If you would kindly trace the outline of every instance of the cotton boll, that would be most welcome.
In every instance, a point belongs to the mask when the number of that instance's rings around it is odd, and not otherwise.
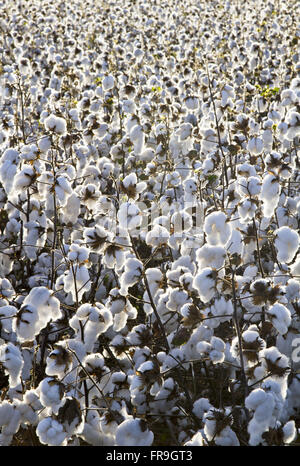
[[[275,246],[277,250],[277,259],[281,262],[291,262],[293,259],[299,247],[300,238],[298,233],[287,226],[283,226],[274,232],[275,240]]]
[[[120,278],[120,286],[121,284],[120,293],[121,295],[126,296],[128,292],[128,288],[132,286],[140,280],[142,271],[143,269],[143,263],[138,260],[134,258],[130,258],[125,261],[125,269],[123,273]]]
[[[49,131],[52,131],[57,134],[62,136],[66,135],[67,131],[67,129],[66,120],[53,114],[50,114],[44,121],[45,129]]]
[[[10,334],[12,331],[12,321],[13,321],[12,317],[16,316],[18,311],[16,310],[18,309],[13,306],[9,305],[0,305],[0,314],[1,330],[7,334]],[[1,289],[0,292],[1,294]]]
[[[276,302],[267,312],[268,316],[270,319],[272,323],[279,333],[282,335],[286,334],[291,323],[291,316],[290,312],[283,304],[277,303]]]
[[[167,303],[167,308],[172,311],[176,312],[180,312],[181,307],[188,302],[192,302],[191,301],[187,292],[178,288],[174,288],[176,289],[171,290],[169,294],[169,299]]]
[[[284,425],[282,429],[283,433],[283,440],[285,444],[290,444],[295,438],[297,433],[294,420],[291,420]]]
[[[63,397],[65,389],[64,385],[55,378],[57,377],[45,377],[39,385],[37,389],[39,393],[41,402],[44,407],[50,407],[53,413],[57,414],[58,410],[64,403]]]
[[[36,433],[41,443],[46,445],[53,446],[63,446],[67,445],[67,438],[68,436],[63,427],[58,421],[50,417],[45,417],[47,418],[41,420],[37,426]]]
[[[135,154],[138,155],[142,153],[144,149],[145,136],[143,130],[142,126],[138,125],[135,125],[131,130],[129,136],[132,141],[133,141]]]
[[[38,424],[39,418],[38,413],[43,407],[39,399],[38,390],[36,389],[30,389],[32,390],[27,390],[23,398],[23,402],[18,404],[18,410],[21,415],[21,421],[26,424],[34,426]]]
[[[28,305],[24,304],[17,313],[17,317],[13,321],[13,328],[16,333],[18,339],[21,343],[26,341],[30,341],[34,340],[36,334],[40,330],[37,325],[39,318],[37,308],[29,304]]]
[[[67,198],[66,204],[62,207],[63,217],[63,221],[65,225],[70,224],[74,225],[77,221],[78,217],[80,213],[80,200],[76,193],[72,192]]]
[[[13,344],[9,342],[0,346],[0,361],[5,369],[6,372],[9,376],[9,383],[10,387],[14,387],[20,383],[20,378],[24,363],[22,355],[18,347]]]
[[[248,431],[250,435],[250,445],[258,445],[262,440],[262,435],[272,425],[273,419],[273,413],[275,406],[275,400],[271,393],[266,393],[261,387],[252,391],[248,396],[245,401],[245,406],[250,410],[254,411],[254,415],[250,422],[248,426]]]
[[[208,244],[213,245],[220,245],[222,246],[226,244],[230,237],[231,233],[231,225],[227,221],[226,215],[222,212],[213,212],[205,218],[204,226],[204,230],[207,236],[207,240]]]
[[[184,101],[186,106],[189,110],[197,110],[199,106],[199,101],[198,97],[194,96],[187,96]]]
[[[67,434],[68,438],[82,431],[83,425],[83,420],[81,411],[81,407],[79,401],[73,397],[69,396],[64,399],[64,404],[59,408],[58,412],[57,419],[63,427],[64,430]]]
[[[28,187],[34,182],[37,176],[38,175],[33,167],[29,166],[26,166],[15,176],[13,184],[13,190],[17,192],[19,192]]]
[[[224,266],[226,255],[226,251],[224,247],[218,246],[211,246],[206,244],[196,251],[196,256],[199,270],[209,266],[218,269]]]
[[[85,417],[85,421],[83,431],[78,435],[88,443],[94,446],[105,446],[114,445],[114,436],[109,434],[109,433],[104,431],[103,426],[103,422],[101,422],[100,416],[98,411],[98,407],[95,405],[91,405],[91,408],[97,408],[88,410]]]
[[[204,303],[210,301],[213,297],[216,291],[216,285],[217,275],[216,271],[211,268],[207,267],[194,277],[193,286],[199,293],[199,297]]]
[[[113,323],[112,316],[111,312],[107,309],[100,303],[96,303],[96,306],[92,306],[88,304],[84,304],[79,307],[76,314],[79,320],[85,320],[84,329],[84,347],[87,352],[92,352],[95,343],[97,338],[100,334],[105,332]]]
[[[139,208],[134,204],[129,202],[126,202],[121,204],[120,208],[117,215],[120,225],[123,229],[133,230],[137,228],[141,225],[142,221],[142,214]]]
[[[295,279],[289,279],[286,285],[285,290],[285,295],[289,303],[290,302],[296,301],[299,299],[300,293],[300,283]]]
[[[193,446],[203,446],[203,439],[202,435],[200,431],[198,431],[190,440],[184,443],[185,448],[186,447]]]
[[[10,194],[13,184],[20,158],[19,152],[13,149],[6,149],[4,153],[3,153],[1,157],[0,170],[0,180],[2,184],[7,195]]]
[[[263,212],[266,217],[271,217],[274,213],[276,207],[277,207],[279,199],[279,185],[278,178],[273,174],[269,173],[269,174],[265,176],[263,180],[261,192],[259,196],[263,203]]]
[[[259,194],[261,190],[261,183],[259,178],[257,177],[251,176],[247,178],[241,176],[238,180],[238,190],[242,197],[243,196],[255,196]]]
[[[258,137],[252,137],[249,141],[247,147],[248,151],[252,154],[255,155],[259,155],[263,152],[264,146],[264,142],[262,138]]]
[[[140,193],[144,191],[148,185],[144,182],[137,182],[137,178],[136,173],[131,173],[125,177],[121,182],[121,189],[130,199],[134,199],[134,200],[138,199]]]
[[[231,300],[226,300],[223,295],[219,298],[214,300],[214,304],[210,307],[210,311],[212,315],[216,317],[218,319],[212,319],[212,321],[216,321],[218,325],[223,322],[229,321],[232,317],[233,313],[233,305]]]
[[[46,360],[46,374],[50,376],[54,376],[63,377],[67,373],[71,366],[72,362],[72,355],[63,345],[55,344],[53,349],[49,355]]]
[[[153,433],[148,429],[147,425],[144,420],[138,419],[127,419],[121,423],[118,427],[116,431],[116,442],[117,446],[148,446],[152,445],[154,437]]]
[[[214,440],[217,445],[224,445],[238,446],[239,442],[235,434],[230,427],[232,420],[231,416],[229,416],[230,412],[216,409],[211,409],[205,414],[204,419],[205,424],[204,427],[204,433],[208,441]],[[222,419],[223,420],[222,424],[223,428],[221,429],[217,427]]]
[[[104,91],[108,91],[112,89],[113,88],[115,84],[115,80],[113,76],[112,75],[108,75],[104,77],[102,81],[102,87]]]
[[[272,379],[267,379],[267,382],[271,382],[276,384],[276,390],[279,389],[280,393],[286,396],[286,391],[287,387],[286,382],[287,382],[286,377],[290,371],[289,358],[283,354],[279,352],[278,348],[274,346],[266,348],[259,352],[259,357],[263,363],[262,365],[265,367],[266,372],[271,372],[272,376]],[[276,382],[274,381],[276,377]]]
[[[201,398],[197,400],[196,400],[193,405],[193,410],[192,410],[195,416],[202,420],[203,417],[205,413],[209,411],[212,407],[212,406],[207,398]]]
[[[111,241],[112,239],[112,235],[102,227],[97,225],[94,227],[85,229],[83,235],[87,246],[96,252],[101,252],[105,249],[106,241]]]
[[[154,225],[154,226],[146,235],[145,242],[149,245],[153,247],[158,247],[164,244],[167,244],[170,237],[169,231],[164,227],[159,225]]]
[[[6,446],[10,445],[13,436],[19,429],[21,418],[19,411],[14,404],[4,400],[0,405],[0,425],[1,429],[0,440],[0,446]]]
[[[74,265],[74,267],[68,271],[64,278],[64,291],[67,293],[71,293],[73,301],[81,301],[82,297],[85,292],[89,291],[91,287],[91,283],[89,274],[88,270],[84,264]]]
[[[70,182],[67,177],[63,176],[59,176],[56,178],[55,185],[55,191],[57,198],[56,198],[61,206],[65,206],[67,202],[69,195],[71,195],[73,191],[71,187]]]
[[[297,101],[297,96],[293,90],[291,89],[286,89],[281,92],[281,105],[286,107],[291,105],[292,104],[296,101]]]
[[[43,287],[36,287],[32,289],[23,302],[23,306],[32,306],[37,309],[39,318],[35,331],[39,332],[43,327],[45,327],[50,320],[56,320],[62,317],[60,309],[60,303],[58,299],[54,296],[52,296],[52,292],[47,288],[42,286]],[[34,308],[29,310],[33,313],[32,319],[36,319],[35,318]],[[30,319],[30,322],[32,322],[30,314],[26,317]],[[25,324],[23,327],[23,331],[25,331]]]

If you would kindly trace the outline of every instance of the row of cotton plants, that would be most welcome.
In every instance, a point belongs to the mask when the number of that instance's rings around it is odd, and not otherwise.
[[[50,2],[5,0],[0,3],[0,115],[0,445],[82,445],[143,446],[286,445],[299,443],[300,415],[300,274],[299,232],[300,218],[300,53],[299,3],[295,0],[275,1],[155,1],[137,0]]]

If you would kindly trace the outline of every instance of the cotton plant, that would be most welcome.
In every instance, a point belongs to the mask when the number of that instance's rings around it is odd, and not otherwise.
[[[178,443],[187,446],[255,444],[294,444],[300,404],[296,339],[299,334],[299,234],[300,197],[298,193],[299,107],[300,88],[297,46],[297,8],[261,2],[244,5],[244,17],[233,3],[196,5],[190,0],[183,7],[178,2],[155,6],[144,1],[139,12],[129,0],[111,5],[109,18],[104,10],[94,11],[84,2],[63,9],[45,4],[37,25],[35,19],[37,2],[33,0],[24,10],[27,23],[12,0],[6,0],[3,16],[0,123],[0,338],[2,400],[0,404],[1,445],[17,444],[28,428],[41,445],[146,445]],[[134,42],[128,30],[144,31],[143,40]],[[254,397],[259,393],[262,399],[261,413]],[[89,38],[81,34],[84,27],[90,31]],[[62,25],[52,34],[52,24]]]

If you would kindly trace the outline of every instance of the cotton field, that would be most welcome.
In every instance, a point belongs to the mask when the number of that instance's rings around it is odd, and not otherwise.
[[[300,444],[300,67],[300,4],[295,0],[206,1],[202,0],[54,0],[50,1],[2,0],[0,4],[0,397],[0,445],[63,446],[264,446]]]

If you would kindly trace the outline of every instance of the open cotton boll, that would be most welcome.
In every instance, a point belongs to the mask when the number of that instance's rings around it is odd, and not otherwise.
[[[17,400],[14,401],[14,405],[15,404],[21,416],[21,422],[25,424],[34,426],[38,424],[39,418],[38,412],[43,409],[43,405],[41,403],[39,399],[38,390],[36,389],[30,389],[32,390],[27,390],[23,398],[23,401],[16,404]]]
[[[32,306],[37,309],[38,313],[39,320],[38,325],[39,331],[51,320],[56,320],[61,318],[62,314],[60,308],[60,301],[54,296],[52,296],[53,292],[47,288],[43,286],[39,287],[36,287],[32,289],[23,302],[23,306]],[[32,319],[34,319],[35,314],[33,309],[30,308],[30,311],[33,312]],[[23,327],[23,331],[25,331],[25,324]],[[31,318],[29,315],[25,317]]]
[[[281,105],[286,107],[290,105],[291,105],[297,101],[297,96],[293,90],[291,89],[284,89],[281,93],[280,98],[281,96]]]
[[[247,178],[245,177],[240,177],[238,180],[238,192],[243,196],[255,196],[259,194],[261,190],[261,185],[260,178],[256,176],[251,176]]]
[[[15,433],[18,432],[21,420],[21,416],[19,411],[14,404],[13,404],[5,400],[0,403],[0,426],[1,430],[0,439],[0,446],[6,446],[10,445],[12,439]]]
[[[72,364],[72,356],[70,352],[63,345],[59,344],[55,344],[53,349],[49,355],[46,360],[46,368],[45,373],[50,376],[54,376],[63,377],[67,373],[70,368]]]
[[[59,135],[66,135],[67,131],[67,127],[66,120],[53,114],[50,114],[44,121],[45,129],[49,131],[53,131],[55,133]]]
[[[90,228],[86,228],[83,233],[86,245],[92,250],[95,252],[103,252],[104,249],[106,245],[106,242],[112,240],[112,234],[101,226],[95,225],[96,226]]]
[[[113,88],[115,84],[115,80],[113,76],[111,75],[107,75],[103,78],[102,83],[102,87],[104,91],[107,91]]]
[[[193,226],[193,221],[192,216],[182,209],[181,211],[177,212],[174,213],[171,218],[171,224],[173,227],[173,234],[177,237],[182,238],[183,234],[191,230]]]
[[[278,303],[275,303],[269,310],[268,308],[267,314],[273,325],[281,335],[282,335],[286,334],[291,323],[291,314],[289,310],[282,304]]]
[[[202,420],[203,417],[205,413],[209,411],[212,407],[212,406],[207,398],[200,398],[194,402],[192,411],[195,416]]]
[[[126,419],[117,427],[116,434],[116,446],[148,446],[152,445],[154,437],[153,432],[149,430],[145,421],[141,419]]]
[[[24,304],[17,313],[17,317],[13,321],[13,329],[16,333],[18,341],[22,343],[26,341],[30,341],[34,340],[36,334],[39,333],[40,329],[38,325],[39,317],[38,312],[36,307],[29,304]]]
[[[67,199],[66,203],[63,207],[62,205],[63,221],[65,225],[69,224],[73,225],[77,222],[79,214],[80,214],[80,199],[77,194],[74,192],[68,196]]]
[[[27,187],[31,185],[35,180],[38,175],[35,170],[34,167],[30,166],[25,166],[15,177],[14,179],[13,186],[14,191],[18,192]]]
[[[58,422],[58,421],[51,417],[46,417],[39,422],[36,429],[36,433],[41,443],[46,445],[53,446],[63,446],[67,445],[67,439],[68,435],[66,431],[64,430],[63,425]]]
[[[204,226],[204,230],[207,236],[207,241],[209,245],[218,245],[222,246],[226,244],[230,237],[231,233],[231,225],[227,222],[227,218],[224,212],[211,212],[205,219]]]
[[[175,288],[169,292],[169,299],[167,303],[167,308],[175,312],[180,312],[180,310],[184,304],[192,302],[188,294],[185,290],[181,290],[180,288]]]
[[[90,404],[92,409],[88,410],[85,419],[83,431],[79,435],[81,438],[91,445],[96,446],[103,446],[114,445],[114,436],[104,429],[103,425],[104,423],[99,413],[97,405]],[[113,421],[112,424],[116,424]],[[113,432],[116,430],[114,428]]]
[[[100,334],[105,332],[113,323],[113,319],[110,310],[106,309],[101,303],[96,303],[96,305],[92,306],[88,304],[84,304],[79,307],[76,314],[79,320],[84,320],[84,344],[86,351],[92,351],[97,338]]]
[[[136,173],[132,173],[128,175],[121,181],[121,190],[131,199],[137,199],[139,194],[146,189],[147,185],[145,182],[142,182],[138,183]]]
[[[138,155],[143,152],[144,149],[145,137],[142,126],[138,125],[135,125],[131,130],[129,136],[134,145],[134,151],[136,155]]]
[[[91,286],[91,282],[89,272],[87,268],[84,264],[76,264],[65,274],[64,279],[64,291],[67,293],[71,293],[72,298],[75,303],[77,299],[80,302],[84,293],[90,290]]]
[[[217,272],[213,269],[209,267],[206,267],[199,273],[195,276],[193,283],[193,287],[198,291],[200,299],[204,302],[208,302],[212,299],[215,294],[216,290]]]
[[[299,247],[300,238],[298,233],[287,226],[284,226],[274,231],[275,241],[275,245],[277,252],[277,259],[281,262],[291,262],[293,259]]]
[[[201,248],[197,250],[196,255],[199,270],[209,266],[218,269],[223,267],[225,261],[226,255],[226,251],[224,247],[218,246],[211,246],[205,243]]]
[[[219,297],[221,298],[215,299],[213,304],[210,308],[210,311],[213,316],[217,317],[217,319],[211,319],[212,321],[216,320],[218,324],[222,322],[224,322],[228,321],[232,318],[233,310],[234,312],[232,301],[230,300],[226,300],[223,296]]]
[[[125,269],[123,273],[120,278],[120,286],[121,284],[120,293],[121,295],[126,296],[128,292],[128,288],[132,286],[140,280],[143,268],[143,266],[142,262],[134,258],[130,258],[125,261]]]
[[[184,443],[185,448],[186,447],[191,446],[203,446],[203,438],[200,430],[195,434],[194,434],[192,438],[188,441]]]
[[[232,418],[228,409],[224,410],[216,409],[211,408],[204,416],[204,433],[208,441],[211,441],[213,438],[216,445],[225,446],[239,446],[240,444],[236,435],[233,431],[230,426],[232,422]],[[220,423],[222,427],[220,429]]]
[[[56,178],[55,185],[55,192],[57,197],[56,198],[61,206],[65,206],[68,198],[72,193],[73,192],[71,187],[70,182],[67,177],[63,176],[59,176]]]
[[[7,195],[10,194],[13,185],[14,177],[17,173],[17,169],[20,159],[19,152],[13,149],[6,149],[1,157],[0,168],[0,180],[2,184]]]
[[[292,420],[288,422],[282,427],[283,435],[283,440],[285,444],[289,444],[295,439],[297,432],[294,420]]]
[[[255,155],[259,155],[263,152],[264,146],[264,142],[262,138],[258,137],[252,137],[249,141],[247,147],[248,151],[252,154]]]
[[[168,230],[164,227],[156,224],[146,235],[145,240],[145,242],[149,245],[153,247],[158,247],[164,244],[167,244],[170,237],[170,234]]]
[[[0,303],[0,314],[1,330],[7,333],[7,334],[11,333],[13,325],[12,324],[13,319],[11,317],[16,316],[18,311],[16,307],[9,305],[1,305]],[[0,293],[1,295],[1,291],[0,289]]]
[[[76,244],[78,243],[72,243],[69,249],[68,255],[68,259],[72,262],[82,263],[87,261],[89,256],[90,252],[88,248],[81,245]]]
[[[14,343],[9,342],[0,346],[0,362],[2,363],[6,373],[9,375],[9,385],[11,388],[14,387],[20,383],[20,378],[24,363],[22,355],[18,347],[13,344]]]
[[[56,379],[56,377],[45,377],[41,382],[37,388],[38,394],[39,392],[40,401],[44,407],[50,407],[53,413],[57,414],[58,410],[64,403],[63,399],[65,388],[63,384]]]
[[[119,209],[117,216],[118,219],[121,227],[125,229],[132,230],[136,229],[137,228],[141,225],[142,221],[142,214],[139,208],[134,204],[129,202],[124,202],[126,203],[122,203]]]
[[[300,135],[300,115],[298,112],[294,111],[289,111],[286,117],[286,121],[288,125],[288,129],[286,134],[286,138],[291,141],[295,138]]]
[[[279,198],[280,187],[278,177],[270,173],[263,177],[262,189],[259,197],[263,202],[263,212],[266,217],[270,217],[273,215],[276,208],[278,204]]]

